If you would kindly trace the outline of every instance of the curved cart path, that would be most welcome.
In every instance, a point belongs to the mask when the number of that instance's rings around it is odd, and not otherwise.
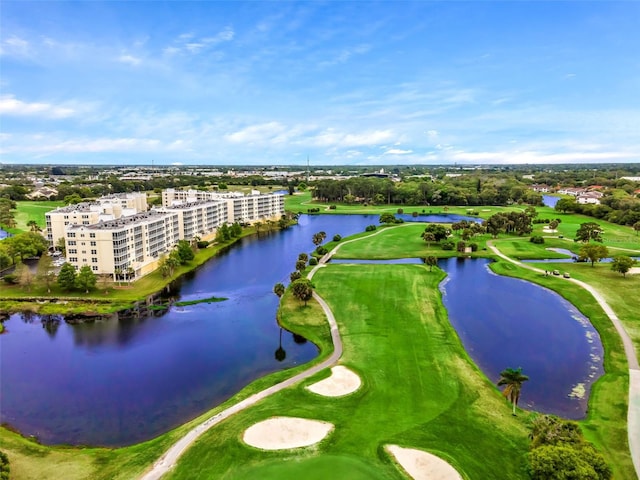
[[[640,368],[632,341],[618,317],[602,296],[594,287],[580,280],[570,278],[565,280],[579,285],[590,293],[601,307],[612,322],[622,341],[629,369],[628,443],[633,463],[638,477],[640,478]],[[486,245],[499,257],[514,264],[538,273],[544,274],[544,270],[522,263],[507,256],[501,252],[489,241]]]
[[[334,315],[325,301],[314,292],[313,297],[321,306],[329,322],[334,351],[327,359],[292,377],[268,388],[254,394],[232,406],[212,416],[189,431],[168,449],[159,460],[154,463],[153,468],[142,475],[141,480],[157,480],[174,467],[181,455],[203,434],[208,430],[233,415],[253,405],[267,397],[312,376],[324,369],[335,365],[342,354],[343,350],[342,342]],[[322,264],[318,264],[309,274],[309,280]]]

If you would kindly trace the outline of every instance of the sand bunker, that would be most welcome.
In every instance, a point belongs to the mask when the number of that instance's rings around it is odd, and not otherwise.
[[[361,387],[361,380],[359,376],[344,366],[336,366],[331,369],[331,376],[307,387],[308,390],[319,395],[331,397],[337,397],[347,395],[352,393]]]
[[[396,460],[409,475],[413,480],[462,480],[462,476],[447,462],[440,458],[427,452],[420,450],[400,447],[395,445],[389,445],[385,448]]]
[[[636,274],[640,274],[640,267],[633,267],[629,270],[628,274],[632,274],[632,275]]]
[[[557,229],[552,229],[548,227],[543,227],[543,233],[557,233]]]
[[[251,446],[265,450],[276,450],[297,448],[312,445],[319,442],[327,436],[334,428],[333,424],[325,422],[300,418],[290,417],[274,417],[255,424],[247,429],[243,436],[244,442]]]

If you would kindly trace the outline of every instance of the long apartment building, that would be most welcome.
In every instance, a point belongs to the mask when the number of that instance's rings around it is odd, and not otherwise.
[[[146,193],[125,193],[104,196],[92,202],[84,202],[57,208],[45,214],[46,224],[46,235],[50,246],[54,247],[60,238],[65,238],[65,228],[70,225],[92,225],[104,221],[114,220],[124,217],[147,211],[148,207]]]
[[[250,223],[266,219],[279,218],[284,212],[284,195],[275,193],[262,194],[254,189],[248,196],[238,192],[213,192],[194,190],[187,190],[165,189],[162,193],[163,207],[199,201],[214,200],[226,202],[228,216],[226,222],[231,223],[237,222],[244,223]]]
[[[131,270],[135,279],[156,269],[161,255],[169,251],[180,240],[180,219],[177,212],[163,212],[151,211],[113,220],[104,221],[91,225],[70,225],[66,228],[65,239],[67,261],[78,269],[88,264],[94,273],[113,275],[119,271],[125,273]]]
[[[254,193],[250,195],[234,194],[225,194],[213,196],[203,195],[166,195],[164,191],[163,199],[169,199],[163,207],[155,208],[148,212],[110,218],[91,216],[86,219],[82,217],[87,210],[84,206],[79,209],[77,218],[68,213],[67,223],[61,226],[65,240],[67,260],[77,269],[88,264],[94,273],[102,275],[113,275],[118,272],[131,272],[133,278],[138,278],[156,269],[161,256],[168,253],[179,240],[191,240],[197,237],[203,240],[213,240],[220,224],[237,222],[248,223],[264,219],[279,217],[284,211],[284,200],[283,195]]]

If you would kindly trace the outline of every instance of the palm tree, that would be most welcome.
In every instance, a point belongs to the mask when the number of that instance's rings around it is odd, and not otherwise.
[[[529,380],[528,376],[522,374],[522,368],[515,369],[507,368],[500,373],[500,378],[497,384],[499,386],[504,385],[506,386],[503,391],[503,395],[510,400],[513,406],[513,415],[516,416],[516,406],[519,399],[523,381]]]
[[[35,220],[30,220],[27,222],[27,226],[29,226],[31,232],[37,232],[42,231]]]
[[[280,298],[282,297],[285,292],[285,287],[282,283],[278,282],[280,283],[276,283],[273,289],[274,293]]]
[[[118,286],[121,286],[121,277],[123,273],[123,270],[120,268],[115,268],[114,273],[114,279],[117,280],[118,284]]]

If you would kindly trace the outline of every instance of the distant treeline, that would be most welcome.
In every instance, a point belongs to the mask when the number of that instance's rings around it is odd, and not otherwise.
[[[514,178],[485,178],[470,176],[455,177],[431,180],[412,179],[408,181],[396,182],[386,179],[359,177],[342,180],[320,180],[313,183],[313,199],[326,202],[381,204],[414,205],[449,205],[453,206],[502,205],[513,203],[525,203],[533,205],[542,205],[542,196]]]

